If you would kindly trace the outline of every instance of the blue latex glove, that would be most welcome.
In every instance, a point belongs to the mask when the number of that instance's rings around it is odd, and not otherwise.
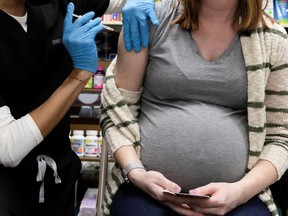
[[[73,19],[74,5],[73,3],[69,3],[67,7],[67,11],[66,16],[64,22],[64,30],[63,34],[62,41],[64,45],[68,51],[73,61],[73,67],[76,68],[86,70],[95,73],[97,69],[98,63],[98,57],[97,48],[95,42],[95,37],[99,32],[103,30],[103,25],[101,25],[101,18],[97,18],[93,20],[91,20],[94,16],[94,12],[89,12],[80,17],[73,23]]]
[[[124,41],[126,50],[129,51],[133,48],[137,53],[141,48],[141,44],[143,47],[147,47],[149,43],[150,34],[149,33],[148,18],[150,19],[153,25],[158,25],[159,21],[156,15],[155,10],[155,4],[154,0],[127,0],[122,10],[123,19]]]

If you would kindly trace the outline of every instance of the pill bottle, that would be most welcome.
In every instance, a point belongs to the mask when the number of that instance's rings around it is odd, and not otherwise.
[[[94,157],[98,156],[98,136],[97,138],[98,131],[96,130],[87,130],[86,133],[86,135],[84,139],[84,154],[85,156]]]
[[[79,156],[84,156],[84,131],[82,130],[73,130],[73,136],[71,138],[71,147],[74,152]]]
[[[105,67],[101,66],[98,66],[97,70],[93,77],[94,78],[93,81],[93,88],[96,89],[101,89],[103,88],[104,80]]]

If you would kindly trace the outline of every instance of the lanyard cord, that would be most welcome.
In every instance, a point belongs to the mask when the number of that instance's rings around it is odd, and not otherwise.
[[[37,179],[36,177],[37,182],[42,181],[39,193],[39,203],[44,203],[45,200],[44,195],[44,178],[46,171],[47,164],[52,169],[54,173],[53,174],[55,178],[55,184],[57,184],[61,183],[61,180],[57,172],[57,166],[55,162],[51,157],[44,155],[40,155],[36,158],[38,162],[38,170]]]

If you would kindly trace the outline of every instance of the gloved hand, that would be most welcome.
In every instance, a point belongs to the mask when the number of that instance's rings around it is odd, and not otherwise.
[[[95,73],[97,69],[98,63],[98,57],[97,48],[95,42],[95,37],[99,32],[103,30],[103,25],[100,24],[102,18],[98,18],[91,20],[94,16],[94,12],[89,12],[80,17],[73,23],[73,19],[74,5],[73,3],[69,3],[67,7],[67,11],[66,16],[64,22],[64,30],[63,34],[62,41],[64,45],[68,51],[73,61],[73,67],[76,68],[86,70]]]
[[[153,25],[158,25],[159,21],[156,15],[155,10],[155,4],[154,0],[127,0],[122,10],[123,19],[124,41],[126,50],[129,51],[133,48],[137,52],[140,50],[141,46],[146,47],[148,46],[150,36],[149,31],[148,22],[148,18],[150,19]]]

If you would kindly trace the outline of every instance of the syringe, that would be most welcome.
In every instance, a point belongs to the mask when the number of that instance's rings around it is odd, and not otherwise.
[[[114,29],[106,25],[101,24],[105,27],[103,28],[110,31],[116,31]],[[81,17],[81,15],[73,14],[73,17],[77,18]]]

